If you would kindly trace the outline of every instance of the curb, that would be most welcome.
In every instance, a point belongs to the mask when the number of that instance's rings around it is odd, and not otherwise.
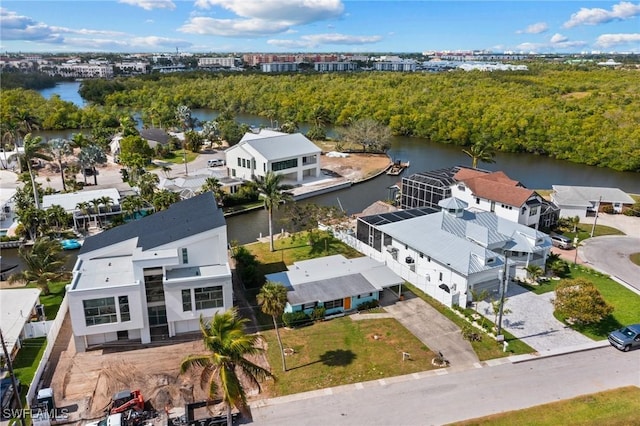
[[[610,346],[609,340],[604,340],[557,349],[547,351],[543,353],[537,352],[533,354],[516,355],[507,358],[509,361],[514,364],[559,356],[565,355],[565,354],[582,352]]]

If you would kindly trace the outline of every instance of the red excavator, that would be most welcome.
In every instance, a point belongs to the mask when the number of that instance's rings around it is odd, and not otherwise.
[[[112,414],[123,413],[129,410],[140,411],[144,411],[144,406],[145,406],[143,397],[139,390],[130,391],[128,390],[124,390],[117,393],[113,397],[109,413]]]

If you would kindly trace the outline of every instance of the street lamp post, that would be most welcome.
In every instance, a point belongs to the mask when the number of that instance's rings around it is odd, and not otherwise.
[[[500,298],[499,313],[499,318],[497,326],[497,335],[496,337],[498,341],[503,341],[505,336],[502,336],[502,321],[504,305],[505,294],[506,290],[506,286],[508,271],[508,251],[505,250],[504,255],[505,262],[504,269],[502,274]]]
[[[593,237],[595,230],[596,225],[598,217],[600,205],[601,204],[602,196],[600,196],[597,204],[596,209],[594,221],[591,232],[590,237]]]

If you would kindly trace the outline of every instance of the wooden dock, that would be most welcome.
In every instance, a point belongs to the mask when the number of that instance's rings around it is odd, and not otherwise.
[[[398,160],[392,163],[389,167],[386,172],[387,175],[397,176],[401,174],[404,170],[410,166],[410,162],[409,161],[405,162],[402,162]]]

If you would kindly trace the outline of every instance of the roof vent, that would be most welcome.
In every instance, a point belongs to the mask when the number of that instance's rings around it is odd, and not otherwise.
[[[105,282],[109,282],[109,278],[107,277],[105,280]]]

